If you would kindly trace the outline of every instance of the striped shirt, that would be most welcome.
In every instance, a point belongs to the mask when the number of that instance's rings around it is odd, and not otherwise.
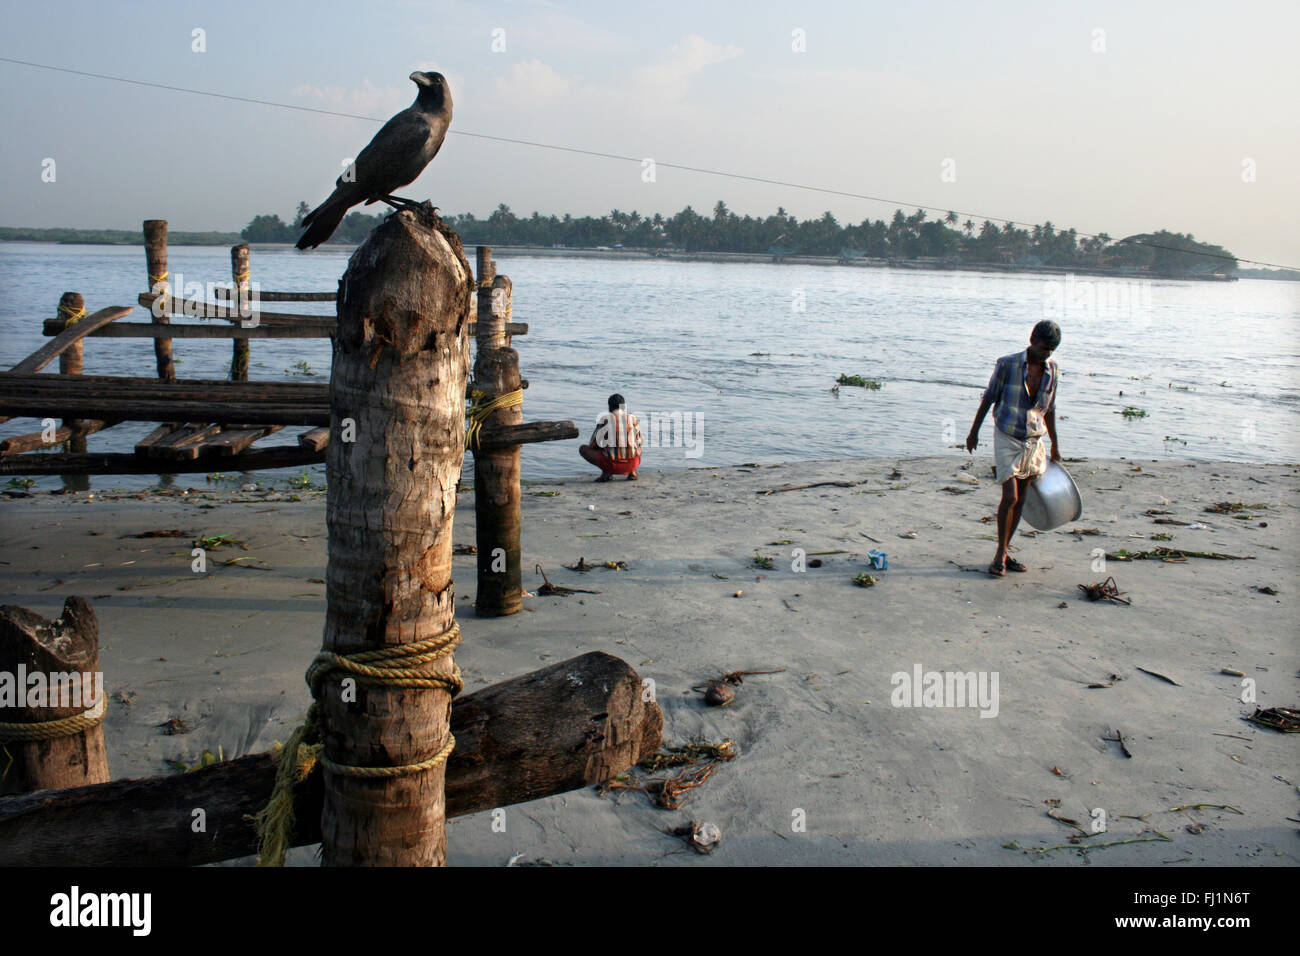
[[[1000,357],[983,397],[993,404],[995,425],[998,429],[1019,440],[1044,434],[1046,430],[1044,418],[1054,407],[1060,373],[1055,360],[1048,358],[1035,400],[1031,404],[1026,379],[1028,364],[1027,352],[1023,351]]]
[[[596,446],[607,452],[613,461],[626,461],[637,457],[641,452],[643,437],[638,419],[621,408],[617,411],[601,413],[597,420]]]

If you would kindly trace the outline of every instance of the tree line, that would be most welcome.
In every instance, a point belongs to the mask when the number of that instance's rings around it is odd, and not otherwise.
[[[934,259],[956,264],[981,263],[1175,273],[1233,273],[1238,266],[1226,249],[1166,230],[1114,239],[1104,234],[1080,237],[1074,229],[1060,229],[1049,221],[1039,225],[964,221],[954,212],[932,219],[920,208],[909,215],[897,209],[892,218],[842,225],[829,210],[819,218],[800,220],[780,208],[769,217],[738,216],[720,199],[708,217],[688,206],[671,217],[613,210],[602,217],[542,216],[519,217],[504,203],[483,220],[467,213],[443,217],[468,245],[592,248],[825,256],[903,260]],[[292,224],[283,222],[278,215],[257,215],[241,233],[245,242],[294,242],[309,206],[300,202]],[[330,242],[359,243],[389,212],[385,210],[373,215],[355,211],[346,216]]]

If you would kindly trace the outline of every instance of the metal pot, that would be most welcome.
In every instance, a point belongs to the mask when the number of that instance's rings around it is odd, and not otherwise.
[[[1042,531],[1050,530],[1078,519],[1082,513],[1082,500],[1076,485],[1066,470],[1059,463],[1049,462],[1044,473],[1033,480],[1028,487],[1021,515],[1032,527]]]

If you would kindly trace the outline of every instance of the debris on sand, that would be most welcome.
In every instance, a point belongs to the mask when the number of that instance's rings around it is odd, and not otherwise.
[[[867,588],[874,586],[878,579],[864,572],[855,576],[852,580],[854,584],[860,587]]]
[[[1253,586],[1253,590],[1266,595],[1277,595],[1279,592],[1274,588],[1270,586]]]
[[[705,695],[705,703],[711,706],[727,706],[735,700],[735,693],[732,687],[743,683],[743,676],[777,674],[785,671],[781,669],[729,672],[717,678],[710,678],[706,685],[695,685],[692,690]]]
[[[1131,605],[1131,601],[1121,596],[1124,592],[1120,592],[1112,575],[1102,582],[1088,585],[1082,584],[1077,585],[1078,589],[1084,592],[1085,596],[1091,601],[1106,600],[1116,604]]]
[[[1221,514],[1233,514],[1247,511],[1262,510],[1267,510],[1269,506],[1265,503],[1246,504],[1240,501],[1235,502],[1223,501],[1202,509],[1206,512]]]
[[[720,763],[735,759],[737,753],[733,741],[725,740],[721,744],[694,743],[681,747],[669,747],[638,764],[638,769],[651,770],[679,766],[685,768],[671,777],[640,779],[627,772],[601,784],[597,791],[602,795],[612,791],[631,790],[647,793],[658,808],[670,810],[678,810],[685,801],[686,794],[704,783]]]
[[[585,557],[580,557],[579,561],[573,565],[564,566],[569,570],[577,572],[586,572],[593,569],[597,566],[586,562],[585,561]]]
[[[544,584],[537,589],[536,596],[567,596],[576,593],[584,593],[597,594],[601,592],[588,589],[574,588],[553,585],[550,581],[541,565],[537,564],[534,569],[543,576]]]
[[[671,835],[685,838],[688,844],[698,853],[706,855],[711,853],[718,845],[722,837],[720,829],[717,825],[710,822],[700,823],[693,821],[683,826],[666,832]]]
[[[1116,728],[1114,737],[1102,737],[1103,740],[1117,743],[1124,756],[1131,759],[1133,755],[1128,749],[1126,745],[1122,734],[1120,730]]]
[[[1175,686],[1181,686],[1178,682],[1167,676],[1141,667],[1135,668],[1141,672]]]
[[[139,539],[154,538],[183,538],[192,536],[194,532],[189,532],[178,529],[157,529],[134,534],[122,535],[121,538],[135,538]]]
[[[1146,559],[1159,560],[1169,563],[1183,563],[1189,558],[1199,558],[1221,560],[1254,560],[1255,556],[1240,556],[1215,552],[1204,552],[1181,549],[1174,549],[1162,547],[1157,547],[1147,551],[1140,551],[1132,552],[1122,549],[1113,554],[1107,553],[1106,558],[1121,561],[1142,560]]]
[[[1300,709],[1279,707],[1275,707],[1262,710],[1256,707],[1255,713],[1243,719],[1286,733],[1293,733],[1300,732]]]

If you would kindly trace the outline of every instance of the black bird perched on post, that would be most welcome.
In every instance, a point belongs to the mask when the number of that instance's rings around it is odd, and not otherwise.
[[[418,204],[392,195],[393,191],[414,181],[439,151],[452,117],[452,99],[444,77],[438,72],[416,72],[408,77],[420,87],[414,104],[396,115],[385,124],[339,179],[331,196],[302,220],[305,231],[297,243],[297,249],[315,248],[332,235],[350,208],[359,203],[385,202],[397,209]]]

